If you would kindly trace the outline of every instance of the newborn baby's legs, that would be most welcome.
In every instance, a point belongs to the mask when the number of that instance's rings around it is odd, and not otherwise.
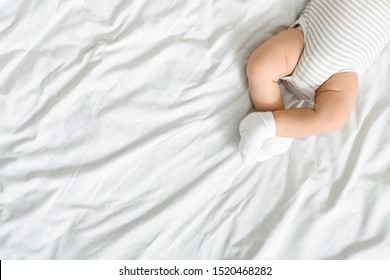
[[[240,145],[240,152],[244,161],[250,162],[263,161],[268,159],[287,150],[291,143],[291,137],[305,137],[330,132],[339,128],[345,123],[351,111],[357,95],[358,79],[356,73],[342,73],[334,75],[317,90],[313,109],[305,108],[289,109],[285,111],[278,83],[279,79],[292,73],[298,62],[304,46],[303,33],[297,29],[289,29],[278,34],[267,41],[256,50],[249,59],[247,70],[250,93],[253,104],[258,112],[250,114],[241,122],[240,127],[241,140]]]

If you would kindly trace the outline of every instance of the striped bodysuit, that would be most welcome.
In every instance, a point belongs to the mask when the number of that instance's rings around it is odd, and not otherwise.
[[[303,52],[297,66],[292,74],[282,79],[288,88],[303,99],[310,102],[314,102],[315,91],[334,74],[345,72],[355,72],[360,76],[373,63],[390,40],[390,0],[311,0],[307,5],[299,18],[291,27],[298,27],[303,31],[305,44]]]

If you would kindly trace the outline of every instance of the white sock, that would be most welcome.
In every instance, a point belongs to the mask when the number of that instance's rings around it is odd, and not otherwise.
[[[291,146],[293,140],[292,138],[280,137],[272,137],[267,139],[263,142],[263,146],[260,149],[256,156],[253,160],[252,163],[256,162],[260,162],[268,160],[289,150]]]
[[[290,148],[292,142],[292,138],[276,137],[276,130],[275,121],[272,112],[254,112],[245,117],[240,124],[239,130],[240,130],[241,139],[239,147],[240,154],[245,164],[250,164],[267,160],[272,158],[275,156],[285,152]]]

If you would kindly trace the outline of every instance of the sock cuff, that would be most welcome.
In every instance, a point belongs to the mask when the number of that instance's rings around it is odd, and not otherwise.
[[[272,112],[268,111],[263,113],[264,121],[264,122],[267,127],[267,129],[271,135],[269,136],[276,136],[276,125],[274,117]]]

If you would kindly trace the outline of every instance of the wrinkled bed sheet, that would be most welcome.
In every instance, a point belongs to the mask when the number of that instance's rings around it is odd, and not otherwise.
[[[349,122],[344,129],[328,135],[295,140],[289,152],[270,161],[249,167],[242,166],[238,152],[238,126],[243,117],[253,110],[248,91],[245,70],[247,60],[252,51],[266,39],[289,26],[299,15],[307,0],[158,1],[144,0],[120,1],[78,1],[74,0],[12,1],[0,1],[0,259],[383,259],[390,258],[390,47],[386,48],[376,63],[362,77],[359,97]],[[287,106],[306,106],[282,86]]]

